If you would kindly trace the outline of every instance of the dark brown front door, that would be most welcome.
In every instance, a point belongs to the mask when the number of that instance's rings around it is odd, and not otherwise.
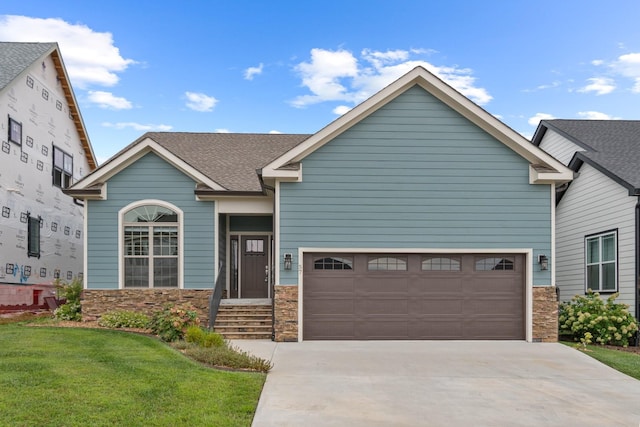
[[[268,260],[269,240],[268,236],[241,236],[241,252],[242,256],[241,265],[241,277],[240,298],[268,298]]]

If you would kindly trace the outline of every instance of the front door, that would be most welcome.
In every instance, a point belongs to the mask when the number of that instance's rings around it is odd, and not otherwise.
[[[269,240],[269,236],[241,236],[241,249],[242,253],[241,268],[241,284],[240,288],[241,298],[267,298],[269,284],[268,280],[269,274],[268,265]]]

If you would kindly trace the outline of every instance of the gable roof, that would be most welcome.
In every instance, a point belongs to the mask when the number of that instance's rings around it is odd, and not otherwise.
[[[70,110],[70,114],[77,131],[91,171],[97,167],[97,162],[72,89],[57,43],[32,43],[10,42],[0,42],[0,93],[8,89],[11,83],[15,81],[28,71],[32,64],[45,58],[50,55],[60,79],[60,83]]]
[[[263,176],[294,180],[301,180],[301,169],[291,167],[328,142],[412,87],[418,85],[457,112],[530,162],[530,183],[558,183],[572,181],[573,172],[547,153],[532,144],[525,138],[424,68],[418,66],[342,116],[291,150],[285,153],[263,168]]]
[[[640,195],[640,121],[634,120],[559,120],[542,120],[531,143],[539,146],[547,129],[551,129],[571,141],[585,150],[575,154],[569,165],[576,172],[585,161],[630,190],[630,195]]]
[[[148,132],[115,155],[93,173],[71,187],[67,192],[76,195],[88,195],[90,191],[96,192],[95,186],[103,183],[136,160],[150,152],[155,153],[197,181],[199,191],[204,193],[213,192],[217,194],[263,192],[263,186],[257,170],[308,138],[308,134],[260,134],[161,132]]]

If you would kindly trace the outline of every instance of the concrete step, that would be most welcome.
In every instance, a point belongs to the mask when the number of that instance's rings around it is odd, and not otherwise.
[[[271,339],[271,331],[267,332],[252,332],[228,333],[223,335],[225,339],[239,339],[243,340],[248,339]]]

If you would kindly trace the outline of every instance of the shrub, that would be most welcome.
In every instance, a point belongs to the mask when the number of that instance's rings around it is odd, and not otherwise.
[[[171,345],[181,351],[188,357],[211,366],[243,370],[248,370],[262,372],[268,372],[272,367],[272,363],[268,361],[250,354],[230,345],[226,340],[221,347],[202,347],[196,344],[183,341],[179,341]]]
[[[166,304],[163,309],[154,313],[149,326],[153,333],[157,335],[164,341],[171,342],[183,338],[186,331],[189,326],[199,326],[199,321],[195,308],[190,304],[183,304],[177,306],[173,304]]]
[[[83,289],[83,283],[76,277],[71,283],[67,284],[58,280],[55,284],[59,297],[66,299],[66,303],[57,308],[54,312],[54,316],[59,319],[64,320],[80,321],[82,319],[81,310],[81,297]]]
[[[581,341],[584,345],[592,343],[604,345],[609,344],[627,347],[630,340],[638,330],[637,322],[629,312],[628,305],[614,302],[619,293],[612,294],[605,302],[598,293],[589,290],[586,295],[576,295],[571,301],[561,304],[559,314],[559,331],[560,335],[568,336],[575,341]]]
[[[187,330],[184,337],[185,341],[196,344],[202,347],[208,348],[213,347],[220,347],[224,345],[225,341],[222,335],[212,331],[208,331],[204,330],[200,327],[196,326],[190,326]]]
[[[145,329],[149,327],[150,321],[150,317],[142,313],[124,310],[115,310],[103,314],[99,319],[98,324],[104,327],[115,328],[140,328]]]

